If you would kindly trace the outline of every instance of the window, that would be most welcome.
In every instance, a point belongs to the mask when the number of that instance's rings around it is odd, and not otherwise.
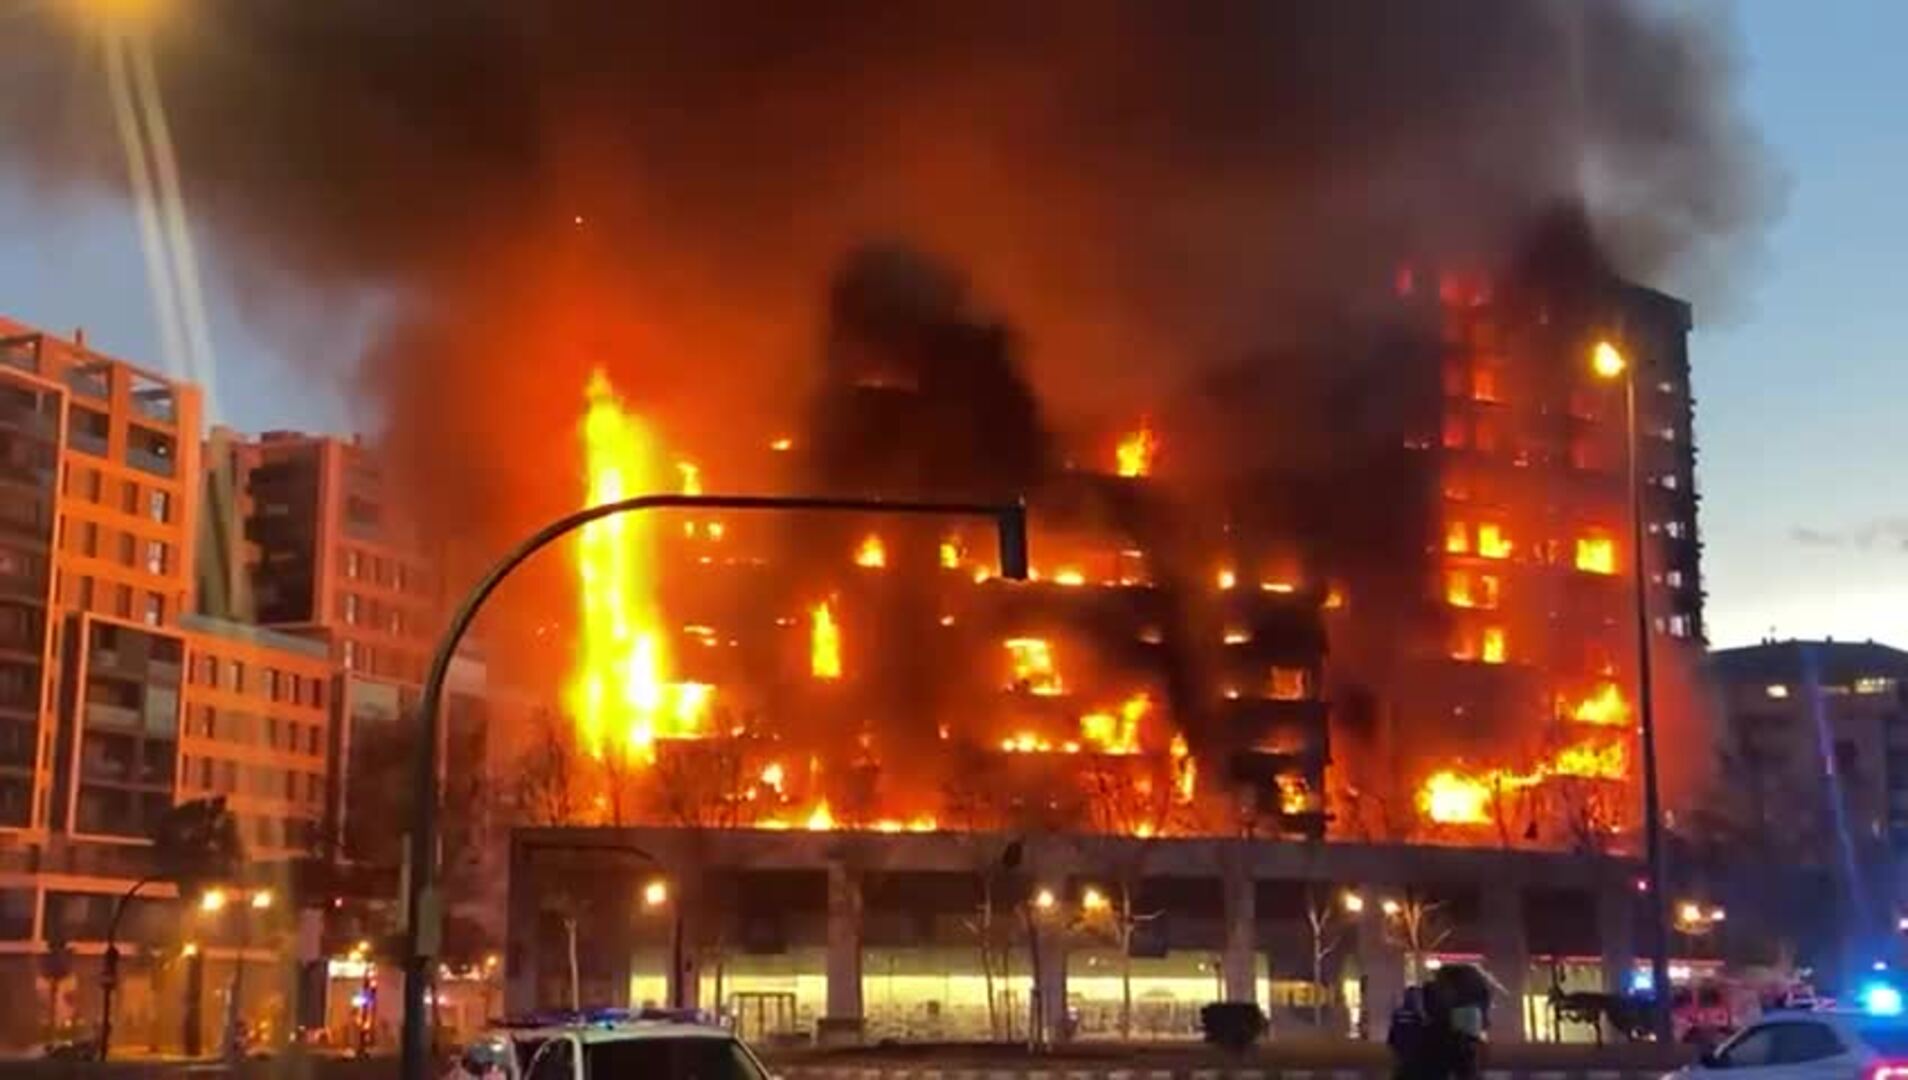
[[[324,707],[324,684],[322,679],[314,678],[310,680],[307,702],[314,707]]]
[[[298,797],[298,772],[288,770],[283,773],[283,798],[288,801],[295,801]]]
[[[238,776],[236,763],[228,760],[220,762],[219,781],[217,790],[223,793],[232,794],[237,793]]]
[[[1732,1069],[1767,1066],[1775,1061],[1776,1029],[1779,1025],[1764,1025],[1749,1029],[1730,1042],[1719,1052],[1718,1057],[1725,1067]]]
[[[197,762],[198,770],[197,785],[201,790],[210,791],[213,787],[213,761],[208,758],[198,758]]]
[[[129,567],[137,566],[136,557],[137,538],[130,533],[118,533],[118,550],[117,561],[122,565]]]
[[[408,576],[405,564],[400,560],[394,564],[394,587],[400,591],[406,590]]]
[[[176,468],[174,440],[171,436],[136,424],[130,424],[127,428],[126,462],[133,467],[155,475],[169,477],[175,475]]]
[[[1304,700],[1308,695],[1308,674],[1305,669],[1297,667],[1273,666],[1270,673],[1269,696],[1276,700]]]
[[[1836,1034],[1824,1024],[1811,1022],[1791,1022],[1772,1025],[1775,1032],[1773,1064],[1784,1065],[1804,1064],[1836,1057],[1844,1052],[1844,1047]]]
[[[344,621],[349,625],[355,625],[359,622],[360,606],[359,596],[352,593],[345,593],[342,600],[343,606]]]
[[[276,716],[266,717],[266,740],[269,747],[275,749],[279,748],[279,741],[280,721]]]
[[[243,692],[245,688],[244,678],[245,670],[243,662],[236,659],[229,661],[228,670],[229,675],[228,682],[231,690],[235,692]]]
[[[276,702],[282,700],[281,689],[281,672],[274,668],[266,668],[265,672],[266,694],[270,700]]]
[[[145,568],[148,573],[162,575],[167,572],[169,551],[167,546],[163,541],[155,540],[146,540],[145,545]]]
[[[170,515],[171,504],[170,493],[157,489],[148,490],[147,505],[147,516],[153,521],[161,523],[168,522]]]
[[[1882,694],[1893,690],[1897,682],[1894,678],[1868,676],[1856,678],[1854,685],[1855,693],[1863,695]]]
[[[347,579],[356,580],[361,576],[361,557],[359,551],[348,547],[345,551],[345,575]]]
[[[89,557],[95,557],[98,553],[98,545],[99,529],[97,523],[88,521],[81,524],[76,537],[80,553]]]
[[[355,670],[357,666],[357,646],[355,641],[345,640],[342,647],[342,664],[348,670]]]
[[[133,588],[129,585],[121,584],[115,587],[114,613],[120,617],[130,619],[133,615]]]
[[[74,449],[98,456],[104,456],[107,452],[111,423],[108,414],[74,404],[69,406],[68,421],[68,441]]]
[[[213,688],[218,686],[218,679],[219,663],[216,657],[208,654],[199,657],[199,680],[202,685]]]
[[[135,482],[129,480],[122,483],[121,488],[121,507],[125,513],[137,516],[140,511],[140,486]]]
[[[315,756],[321,753],[320,745],[322,730],[319,725],[309,725],[306,730],[306,753]]]
[[[149,626],[158,626],[163,623],[165,615],[165,599],[161,594],[149,592],[145,596],[144,608],[142,614],[142,621]]]

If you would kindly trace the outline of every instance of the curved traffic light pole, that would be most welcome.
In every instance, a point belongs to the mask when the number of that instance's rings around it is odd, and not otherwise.
[[[474,587],[455,612],[433,656],[419,700],[420,735],[415,758],[414,804],[406,856],[404,1007],[402,1034],[402,1080],[429,1080],[429,1051],[425,992],[437,948],[438,901],[434,884],[438,794],[437,747],[443,693],[452,659],[471,623],[494,591],[518,566],[550,543],[594,521],[627,512],[657,509],[722,510],[762,510],[925,515],[990,518],[997,524],[1002,578],[1026,579],[1028,566],[1024,502],[1002,504],[828,497],[660,494],[634,497],[577,511],[543,526],[497,562]]]

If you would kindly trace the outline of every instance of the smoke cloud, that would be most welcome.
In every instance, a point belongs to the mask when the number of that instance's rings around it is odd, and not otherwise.
[[[829,335],[829,288],[846,253],[892,239],[959,269],[973,305],[1009,327],[1049,418],[1026,417],[1029,434],[1125,415],[1186,395],[1213,395],[1248,354],[1299,388],[1323,383],[1293,330],[1387,277],[1402,252],[1500,259],[1558,202],[1582,203],[1604,252],[1620,272],[1703,298],[1749,248],[1772,205],[1769,168],[1735,101],[1728,27],[1630,2],[1146,0],[871,0],[643,2],[180,0],[151,33],[190,208],[213,240],[230,288],[261,318],[308,335],[327,309],[377,296],[382,315],[356,381],[438,535],[501,540],[576,498],[552,477],[549,447],[570,441],[588,368],[599,364],[681,444],[697,448],[715,488],[749,484],[740,449],[798,424]],[[72,18],[11,22],[1,46],[0,153],[48,191],[125,188],[100,57],[75,45]]]

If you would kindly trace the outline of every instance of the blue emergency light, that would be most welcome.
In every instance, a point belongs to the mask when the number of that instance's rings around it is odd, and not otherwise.
[[[1871,980],[1861,987],[1858,996],[1863,1011],[1871,1016],[1888,1017],[1901,1016],[1904,1012],[1904,998],[1902,992],[1891,984],[1877,980]]]

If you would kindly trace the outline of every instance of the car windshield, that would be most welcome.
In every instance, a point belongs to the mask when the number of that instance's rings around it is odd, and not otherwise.
[[[729,1039],[697,1037],[632,1039],[592,1043],[585,1048],[586,1080],[759,1080],[766,1080],[766,1076],[739,1044]]]
[[[1882,1055],[1890,1057],[1908,1057],[1908,1026],[1901,1023],[1884,1023],[1871,1021],[1857,1025],[1857,1033],[1861,1041]]]

